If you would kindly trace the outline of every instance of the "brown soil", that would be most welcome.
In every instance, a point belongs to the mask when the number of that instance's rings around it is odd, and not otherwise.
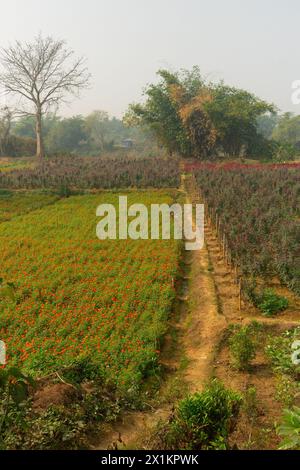
[[[45,410],[52,405],[67,405],[73,402],[78,400],[79,396],[79,392],[75,388],[70,385],[63,383],[59,383],[53,384],[44,385],[36,391],[33,397],[33,410],[37,412],[41,412]]]

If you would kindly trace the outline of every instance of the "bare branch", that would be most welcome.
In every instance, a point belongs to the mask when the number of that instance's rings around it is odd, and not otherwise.
[[[3,73],[0,76],[0,80],[8,93],[18,94],[23,98],[32,102],[35,106],[35,108],[40,109],[47,104],[47,108],[52,103],[56,105],[63,99],[64,95],[75,95],[83,88],[88,86],[90,77],[83,58],[71,62],[74,51],[66,49],[64,41],[54,39],[50,37],[44,38],[38,36],[33,43],[21,43],[18,41],[12,46],[1,50],[0,61],[4,69]]]

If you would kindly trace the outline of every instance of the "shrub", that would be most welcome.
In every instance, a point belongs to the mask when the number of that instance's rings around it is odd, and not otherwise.
[[[207,386],[203,392],[194,394],[180,401],[169,427],[165,435],[165,443],[168,449],[188,449],[192,450],[199,449],[226,448],[228,436],[233,427],[234,419],[238,413],[241,401],[240,395],[235,392],[226,389],[222,383],[215,379]]]
[[[255,358],[256,354],[256,342],[253,337],[254,329],[253,325],[248,325],[243,327],[235,327],[229,339],[229,346],[230,350],[233,360],[234,365],[237,369],[242,370],[248,369],[251,361]]]
[[[300,365],[295,365],[292,361],[292,346],[293,342],[300,339],[300,329],[299,327],[292,330],[289,330],[283,333],[282,335],[269,338],[268,343],[266,347],[266,354],[269,359],[270,360],[274,370],[279,373],[289,375],[297,379],[300,374]]]
[[[278,380],[276,386],[276,390],[275,399],[284,404],[285,406],[290,407],[294,404],[296,398],[298,398],[300,394],[300,390],[299,383],[288,376],[284,375],[279,375]]]
[[[277,434],[283,438],[283,439],[280,445],[279,450],[286,450],[290,449],[299,450],[300,448],[300,407],[293,407],[292,410],[285,410],[284,413],[282,423],[277,429]]]
[[[285,297],[277,295],[272,289],[265,289],[261,297],[258,307],[263,313],[266,316],[272,316],[278,313],[287,309],[289,305],[288,301]]]
[[[6,420],[3,432],[0,436],[0,450],[54,450],[79,449],[86,448],[88,439],[93,435],[98,435],[101,431],[104,423],[115,421],[119,415],[124,403],[120,401],[111,387],[98,380],[84,382],[78,389],[78,399],[64,405],[60,404],[52,404],[44,409],[37,409],[33,407],[34,403],[31,396],[19,405],[11,398],[6,415]],[[0,395],[0,403],[5,400]]]

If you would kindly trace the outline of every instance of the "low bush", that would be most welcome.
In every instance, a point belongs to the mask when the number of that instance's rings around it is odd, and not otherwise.
[[[249,368],[251,361],[255,358],[256,354],[257,344],[255,337],[259,326],[256,322],[246,326],[241,327],[235,325],[231,330],[231,335],[229,339],[229,346],[233,361],[233,365],[240,370],[245,370]]]
[[[282,450],[289,450],[291,449],[296,450],[300,450],[300,407],[293,407],[292,410],[285,410],[284,413],[281,425],[277,429],[277,433],[282,439],[279,449]]]
[[[271,289],[265,289],[262,294],[258,304],[258,308],[262,311],[265,316],[272,316],[277,314],[287,309],[289,305],[288,301],[285,297],[278,295]]]
[[[292,346],[295,341],[300,340],[300,329],[299,327],[292,330],[288,330],[279,336],[271,337],[268,339],[268,343],[266,347],[266,354],[270,361],[275,372],[293,377],[295,379],[300,379],[300,365],[293,364],[292,357]]]
[[[215,379],[207,386],[203,392],[196,393],[180,401],[175,411],[174,416],[164,432],[164,447],[168,449],[183,449],[187,450],[206,449],[226,449],[228,446],[227,440],[230,432],[234,427],[235,419],[238,413],[241,402],[241,396],[237,393],[231,390],[226,389],[222,383]]]
[[[10,399],[9,405],[6,410],[6,419],[0,437],[0,450],[53,450],[82,449],[87,447],[88,436],[99,435],[104,425],[117,419],[124,404],[120,402],[113,388],[99,381],[90,381],[78,385],[78,399],[66,404],[53,404],[39,409],[34,404],[33,395],[20,404]],[[5,404],[5,397],[0,396],[0,410]]]

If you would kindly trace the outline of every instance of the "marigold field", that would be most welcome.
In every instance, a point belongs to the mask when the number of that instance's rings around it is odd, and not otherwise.
[[[16,288],[16,297],[14,301],[0,301],[0,337],[8,346],[8,361],[35,375],[42,376],[82,362],[89,365],[84,368],[84,376],[100,376],[111,381],[120,387],[138,387],[143,377],[158,364],[160,341],[164,335],[175,295],[173,287],[178,265],[181,247],[178,241],[119,241],[109,240],[101,241],[96,238],[96,208],[101,203],[118,203],[118,194],[104,193],[89,195],[75,196],[55,202],[50,196],[45,196],[44,207],[21,216],[22,206],[16,194],[12,200],[16,203],[10,205],[10,221],[0,223],[0,243],[1,277],[14,283]],[[161,190],[144,193],[129,192],[128,203],[171,203],[175,197],[176,191]],[[23,200],[23,208],[26,212],[26,200],[36,197],[42,205],[41,196],[27,195]],[[6,211],[7,199],[0,197],[1,212]],[[20,216],[13,218],[13,209]]]
[[[43,207],[47,205],[51,204],[59,199],[57,195],[40,191],[30,192],[26,192],[22,191],[18,192],[13,192],[6,190],[0,190],[0,222],[7,221],[15,217],[32,211]]]

